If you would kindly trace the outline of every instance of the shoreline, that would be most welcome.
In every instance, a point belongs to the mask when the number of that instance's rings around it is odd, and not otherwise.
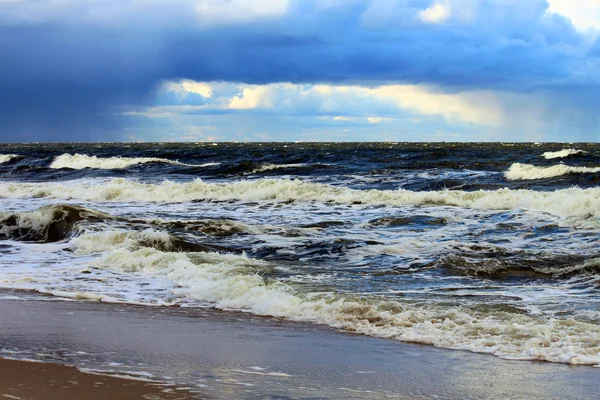
[[[112,399],[117,400],[184,400],[201,399],[200,395],[193,394],[172,386],[158,383],[80,371],[75,367],[51,363],[46,363],[0,358],[0,398],[4,399],[25,400],[77,400],[81,399],[96,400]]]
[[[415,399],[440,397],[450,399],[485,399],[508,398],[531,399],[587,399],[597,395],[597,368],[540,362],[503,360],[492,356],[340,332],[330,328],[232,312],[207,309],[161,308],[89,302],[34,300],[30,292],[23,301],[17,292],[9,291],[14,298],[0,299],[0,357],[21,358],[102,371],[107,373],[139,375],[201,392],[205,398],[249,399],[279,396],[283,398],[309,397],[322,398],[390,398]]]

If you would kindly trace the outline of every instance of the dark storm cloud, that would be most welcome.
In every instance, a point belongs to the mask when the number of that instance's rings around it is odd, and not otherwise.
[[[114,107],[121,104],[140,103],[161,75],[157,66],[156,48],[145,46],[136,39],[113,32],[106,32],[64,29],[54,26],[32,27],[0,27],[0,49],[2,56],[0,67],[0,139],[5,141],[38,140],[66,141],[79,140],[114,140],[120,138],[111,132],[119,126],[119,117],[114,114]],[[141,67],[144,61],[149,65]]]

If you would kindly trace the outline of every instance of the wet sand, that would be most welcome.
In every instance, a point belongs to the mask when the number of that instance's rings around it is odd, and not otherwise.
[[[198,396],[180,391],[173,387],[167,387],[145,382],[80,372],[76,368],[46,363],[27,362],[12,360],[0,359],[0,399],[31,400],[104,400],[108,399],[121,400],[184,400],[200,398]]]
[[[338,332],[332,329],[313,325],[293,323],[239,313],[175,308],[160,308],[85,302],[38,301],[35,296],[25,295],[31,300],[0,299],[0,356],[31,359],[119,373],[139,374],[199,391],[207,398],[244,399],[265,398],[302,398],[377,399],[381,398],[508,399],[589,399],[597,397],[600,369],[538,362],[502,360],[491,356],[437,348]],[[0,364],[2,371],[11,369],[11,364]]]

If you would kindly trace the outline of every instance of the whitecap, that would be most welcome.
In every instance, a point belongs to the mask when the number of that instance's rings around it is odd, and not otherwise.
[[[208,163],[199,165],[182,163],[177,161],[161,158],[143,157],[139,158],[119,157],[102,158],[95,156],[90,156],[83,154],[62,154],[54,159],[49,168],[58,169],[62,168],[81,169],[87,168],[98,169],[121,169],[140,164],[149,163],[163,163],[184,166],[200,167],[214,165],[219,163]]]
[[[13,154],[0,154],[0,164],[2,164],[11,161],[11,160],[16,158],[20,156]]]
[[[264,164],[259,167],[255,169],[250,173],[255,174],[272,170],[287,168],[294,168],[303,167],[307,165],[308,164],[301,163],[298,163],[294,164]]]
[[[0,198],[35,198],[72,199],[92,201],[114,201],[168,203],[199,200],[214,201],[275,201],[286,202],[293,201],[403,206],[410,205],[454,206],[464,208],[498,210],[529,209],[547,212],[560,217],[600,217],[600,188],[571,188],[547,192],[521,189],[513,190],[506,188],[490,191],[454,191],[448,190],[421,192],[405,190],[359,190],[323,184],[286,179],[265,179],[238,181],[230,183],[210,183],[199,179],[189,182],[179,183],[166,180],[159,184],[143,183],[121,178],[108,181],[69,183],[34,183],[4,182],[0,183]]]
[[[542,360],[561,363],[594,365],[600,363],[600,326],[568,318],[560,319],[501,312],[490,315],[467,309],[429,305],[408,305],[401,302],[348,294],[308,295],[297,292],[292,287],[281,282],[264,279],[259,271],[263,268],[273,268],[267,263],[238,255],[207,253],[184,254],[163,252],[148,248],[133,250],[118,247],[91,263],[95,268],[134,272],[169,278],[176,286],[173,291],[177,296],[208,303],[219,309],[247,311],[257,315],[280,317],[295,321],[312,322],[366,335],[489,354],[512,359]]]
[[[139,239],[168,240],[167,233],[148,230],[139,232],[106,231],[85,233],[69,242],[78,259],[70,262],[57,262],[40,269],[35,262],[10,266],[0,281],[0,286],[36,290],[56,296],[94,301],[110,301],[153,306],[179,304],[209,305],[218,309],[243,311],[257,315],[284,318],[294,321],[315,323],[365,335],[489,354],[510,359],[541,360],[562,363],[600,365],[600,326],[572,318],[529,315],[498,311],[493,313],[462,307],[443,306],[425,303],[417,304],[362,294],[299,291],[292,285],[272,278],[271,270],[278,267],[272,263],[250,258],[245,255],[221,254],[212,252],[184,253],[169,252],[140,245]],[[284,373],[254,370],[244,370],[284,378]],[[98,251],[103,254],[86,255]]]
[[[514,163],[504,175],[509,180],[530,180],[550,178],[573,173],[595,173],[600,172],[600,167],[576,167],[560,164],[548,167],[536,166],[528,164]]]
[[[546,152],[542,154],[543,157],[547,159],[564,158],[568,157],[572,155],[588,153],[584,151],[576,149],[564,149],[559,151],[553,152]]]

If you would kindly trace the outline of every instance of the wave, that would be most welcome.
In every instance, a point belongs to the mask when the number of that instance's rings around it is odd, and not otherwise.
[[[165,181],[159,184],[142,183],[121,178],[98,183],[34,183],[0,182],[0,198],[23,198],[38,197],[58,199],[72,199],[92,201],[159,202],[168,203],[194,201],[312,201],[339,204],[364,204],[401,206],[408,205],[453,206],[465,208],[498,210],[527,209],[542,211],[561,217],[600,217],[600,188],[571,188],[548,192],[541,192],[523,189],[513,190],[505,188],[493,191],[480,190],[471,192],[446,190],[425,192],[417,192],[406,190],[360,190],[288,179],[264,179],[223,183],[208,183],[199,179],[190,182],[180,183]]]
[[[292,169],[320,169],[329,167],[329,165],[320,163],[315,164],[297,163],[286,164],[268,163],[258,163],[248,160],[235,163],[226,164],[218,170],[218,173],[232,175],[237,175],[244,176],[248,175],[259,174],[270,171],[274,171],[279,172],[279,170]]]
[[[183,253],[165,252],[152,247],[140,247],[138,240],[142,237],[155,242],[169,242],[168,234],[153,231],[135,233],[111,232],[84,234],[73,241],[74,251],[87,255],[91,249],[104,251],[103,255],[87,264],[91,269],[140,274],[172,281],[172,293],[184,303],[197,302],[220,309],[245,311],[258,315],[285,318],[290,320],[322,324],[356,333],[408,342],[422,343],[447,348],[468,350],[513,359],[541,360],[562,363],[595,365],[600,363],[600,326],[571,319],[549,318],[504,311],[484,311],[465,307],[461,308],[444,307],[431,304],[405,304],[399,301],[382,299],[374,296],[337,293],[326,291],[300,292],[295,287],[265,276],[273,276],[269,271],[278,267],[270,263],[249,258],[245,255],[221,254],[213,252]]]
[[[100,158],[96,156],[90,156],[83,154],[62,154],[54,159],[50,166],[53,169],[67,168],[74,169],[82,169],[86,168],[97,169],[120,169],[127,168],[134,165],[149,163],[163,163],[182,166],[203,167],[213,165],[218,165],[218,163],[208,163],[199,165],[182,163],[177,161],[160,158],[136,158],[120,157]]]
[[[163,231],[156,230],[152,228],[148,228],[141,230],[114,230],[99,232],[87,232],[80,236],[75,237],[72,241],[72,245],[71,249],[77,254],[90,254],[107,251],[115,247],[141,248],[146,247],[162,251],[179,252],[208,252],[231,253],[239,253],[239,251],[230,249],[226,247],[187,241],[176,235]]]
[[[307,164],[302,163],[298,163],[296,164],[264,164],[257,168],[252,171],[251,174],[256,174],[264,172],[278,169],[291,168],[299,168],[307,166]]]
[[[10,161],[14,159],[19,157],[19,155],[11,154],[0,154],[0,164],[2,164]]]
[[[510,249],[491,244],[482,244],[472,245],[462,244],[448,250],[448,254],[440,258],[427,267],[432,267],[448,269],[460,274],[491,277],[528,276],[539,276],[548,275],[559,277],[597,273],[600,269],[600,258],[592,254],[585,255],[577,254],[550,254],[533,251]]]
[[[152,220],[139,220],[139,222],[146,223],[168,229],[182,229],[186,231],[191,231],[200,232],[203,234],[216,237],[225,237],[243,234],[259,234],[265,231],[255,226],[251,226],[235,220],[223,219],[189,220],[168,220],[154,219]],[[138,222],[135,219],[131,222]]]
[[[226,253],[233,252],[223,246],[206,245],[201,243],[189,242],[175,235],[162,231],[158,231],[152,228],[149,228],[138,231],[132,230],[117,230],[98,232],[88,232],[73,239],[71,248],[75,254],[81,255],[97,253],[106,251],[116,247],[141,248],[145,247],[155,249],[160,251],[183,252],[221,252]]]
[[[0,213],[0,240],[2,237],[22,241],[50,243],[64,240],[71,236],[74,228],[78,222],[85,221],[101,221],[115,218],[110,215],[83,207],[57,204],[59,205],[50,205],[41,207],[34,211],[15,213]]]
[[[425,225],[442,226],[448,223],[447,219],[442,217],[436,217],[424,215],[414,215],[410,216],[384,217],[377,218],[368,222],[367,226],[371,227],[382,226],[388,227],[403,226],[414,224],[421,225]]]
[[[572,155],[583,154],[587,153],[586,151],[575,149],[564,149],[559,151],[553,152],[546,152],[541,155],[546,159],[566,158]]]
[[[514,163],[504,175],[509,180],[528,180],[543,179],[577,173],[596,173],[600,172],[600,167],[574,167],[561,164],[548,167],[543,167],[526,164]]]
[[[182,252],[217,251],[228,253],[236,253],[240,251],[222,246],[188,241],[176,235],[165,233],[160,233],[152,228],[145,228],[148,224],[169,229],[183,229],[187,231],[197,231],[211,236],[220,237],[260,231],[244,224],[229,220],[172,221],[150,220],[140,220],[118,217],[99,211],[79,206],[60,204],[41,206],[38,210],[12,213],[0,213],[0,239],[9,239],[25,242],[48,243],[57,242],[75,237],[75,243],[80,244],[80,239],[76,236],[83,231],[82,222],[89,222],[85,227],[89,229],[89,223],[113,221],[129,223],[133,230],[110,231],[110,235],[103,236],[100,242],[109,244],[108,247],[99,247],[94,244],[93,239],[99,236],[88,233],[86,237],[89,242],[85,254],[106,250],[119,243],[136,243],[142,246],[154,247],[160,250]]]
[[[376,295],[334,292],[327,283],[313,283],[309,286],[280,281],[276,277],[287,267],[251,258],[244,254],[227,254],[200,248],[187,252],[179,251],[176,236],[164,231],[154,229],[132,230],[118,229],[105,231],[83,231],[66,244],[76,258],[60,264],[56,270],[45,268],[31,279],[18,274],[6,274],[2,286],[36,290],[60,297],[121,302],[152,306],[181,304],[191,306],[203,305],[225,310],[235,310],[296,321],[320,324],[347,331],[371,336],[490,354],[511,359],[539,360],[562,363],[600,365],[600,326],[571,318],[522,313],[500,308],[438,305],[425,302],[405,302],[400,298],[386,299]],[[28,219],[42,225],[50,219],[51,210],[63,210],[70,206],[58,205],[19,215],[40,215]],[[573,272],[597,270],[600,266],[598,259],[572,266]],[[446,267],[456,268],[458,264],[444,260]],[[90,213],[89,209],[77,208],[78,213]],[[67,285],[62,285],[65,276],[69,276]],[[29,226],[23,219],[21,226]]]

